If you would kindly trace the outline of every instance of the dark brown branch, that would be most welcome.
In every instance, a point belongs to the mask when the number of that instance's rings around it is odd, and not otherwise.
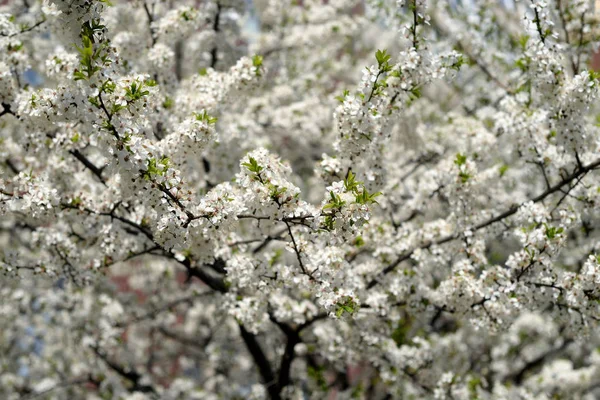
[[[142,315],[125,322],[116,324],[117,327],[124,327],[127,325],[150,319],[152,320],[161,313],[170,310],[175,307],[181,304],[189,303],[191,305],[198,295],[192,295],[175,300],[168,303],[159,308],[150,311]]]
[[[61,206],[64,209],[70,209],[75,210],[86,213],[91,215],[106,216],[119,221],[135,229],[143,234],[154,243],[155,243],[152,233],[140,225],[124,217],[115,214],[115,211],[118,206],[109,212],[102,212],[93,210],[86,207],[79,207],[75,205],[71,204],[62,203]]]
[[[560,352],[566,348],[573,340],[569,339],[564,341],[560,347],[551,350],[526,363],[520,370],[506,378],[513,381],[518,385],[521,384],[523,380],[529,372],[536,369],[541,366],[547,359],[547,358]]]
[[[132,383],[131,391],[137,391],[147,393],[152,393],[156,394],[157,392],[153,387],[149,385],[141,384],[142,375],[133,368],[126,368],[116,363],[108,358],[104,353],[100,351],[98,347],[93,347],[94,352],[99,358],[103,360],[108,367],[119,375]]]
[[[14,116],[16,116],[16,115],[11,109],[11,105],[3,102],[3,103],[0,104],[3,106],[3,110],[0,113],[0,117],[4,116],[2,115],[10,114]]]
[[[302,342],[300,336],[300,332],[319,320],[327,318],[328,314],[318,314],[313,318],[295,327],[295,328],[285,323],[277,321],[273,315],[269,313],[270,320],[277,325],[286,336],[287,340],[283,355],[281,360],[278,378],[278,391],[280,392],[291,383],[290,373],[292,364],[295,357],[295,346]]]
[[[168,338],[173,340],[187,347],[195,348],[203,352],[206,352],[206,347],[212,338],[211,336],[210,336],[200,343],[196,338],[191,338],[180,334],[176,332],[163,327],[160,327],[158,331]]]
[[[240,332],[243,340],[246,346],[259,370],[263,383],[266,387],[271,400],[280,400],[281,398],[275,376],[270,363],[256,338],[256,336],[249,332],[240,324]]]
[[[152,24],[154,21],[153,15],[149,9],[147,4],[145,0],[142,1],[142,2],[144,10],[146,14],[148,20],[148,24],[152,45],[153,47],[156,43],[157,38],[156,40],[154,29],[152,28]]]
[[[416,249],[427,249],[435,245],[441,245],[459,238],[459,233],[457,233],[432,241],[416,247],[399,256],[396,260],[389,265],[380,272],[377,277],[370,281],[367,287],[371,288],[380,283],[378,279],[394,271],[399,264],[410,258]],[[566,185],[600,166],[600,159],[599,159],[587,165],[577,169],[572,173],[564,178],[558,183],[537,196],[527,201],[536,203],[544,199],[555,192],[560,191],[562,187]],[[508,209],[495,217],[489,219],[473,227],[471,231],[478,231],[515,214],[521,205],[513,205]]]
[[[304,274],[308,275],[308,273],[304,266],[304,264],[302,260],[300,252],[290,226],[288,222],[286,221],[284,222],[287,227],[288,232],[290,237],[292,241],[293,247],[295,253],[301,269]]]
[[[0,37],[9,37],[9,38],[17,36],[21,34],[29,32],[33,30],[44,23],[47,20],[43,19],[31,26],[23,29],[18,32],[9,35],[0,33]]]
[[[210,274],[202,268],[195,266],[193,266],[191,261],[188,257],[182,261],[177,259],[173,253],[163,248],[160,244],[155,241],[153,234],[149,230],[138,224],[124,217],[115,214],[115,211],[118,205],[112,210],[109,212],[98,212],[85,207],[80,207],[70,204],[61,204],[62,209],[71,209],[93,215],[106,216],[119,221],[131,227],[145,235],[148,239],[162,250],[163,256],[177,261],[177,262],[185,267],[190,277],[197,277],[212,289],[221,292],[227,292],[227,287],[223,279]]]
[[[538,33],[543,44],[545,44],[545,40],[546,36],[542,29],[541,25],[541,21],[537,7],[533,7],[535,17],[534,20]]]
[[[301,342],[298,329],[296,329],[285,323],[277,321],[273,315],[269,313],[270,320],[277,325],[286,336],[287,339],[285,348],[281,360],[277,384],[279,393],[286,386],[287,386],[291,383],[290,376],[291,365],[295,357],[295,353],[294,350],[296,345]]]
[[[287,335],[287,340],[283,356],[282,356],[279,373],[278,380],[278,387],[280,391],[291,383],[290,374],[291,366],[295,356],[294,350],[296,345],[301,342],[300,336],[296,331],[292,331],[291,333]]]
[[[76,150],[69,150],[69,153],[75,157],[79,161],[97,177],[104,186],[107,186],[106,181],[102,175],[103,168],[96,167],[93,163],[89,161],[86,156],[82,154],[79,150],[75,149]]]
[[[557,0],[557,4],[556,5],[561,23],[565,36],[565,41],[569,48],[571,47],[571,41],[570,39],[566,19],[565,21],[564,11],[562,7],[561,0]],[[570,61],[573,74],[578,74],[578,66],[573,58],[572,54],[568,54],[569,61]]]
[[[419,46],[418,39],[417,31],[418,23],[418,17],[417,0],[413,0],[410,6],[412,10],[413,18],[412,26],[411,29],[412,37],[412,41],[413,47],[417,50]]]
[[[581,58],[583,42],[584,38],[585,18],[585,13],[584,11],[581,15],[580,21],[579,42],[577,50],[576,64],[576,68],[574,72],[575,76],[579,73]]]
[[[186,269],[190,278],[192,277],[196,277],[206,284],[212,289],[219,292],[224,293],[228,291],[228,288],[223,278],[215,276],[209,273],[204,269],[196,266],[192,266],[189,258],[187,258],[182,261],[178,260]]]
[[[217,53],[218,49],[216,44],[217,40],[218,33],[220,32],[220,17],[222,9],[222,5],[217,0],[216,6],[217,4],[217,9],[214,20],[213,25],[213,29],[215,33],[215,44],[211,50],[211,58],[210,67],[214,69],[216,66],[218,60]]]
[[[20,172],[20,171],[14,163],[8,158],[5,161],[6,164],[11,171],[15,174],[19,174]]]

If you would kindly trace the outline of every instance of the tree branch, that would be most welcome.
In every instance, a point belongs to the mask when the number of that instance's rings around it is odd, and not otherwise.
[[[216,4],[217,5],[217,9],[214,20],[213,25],[213,29],[215,33],[215,44],[211,50],[211,58],[210,67],[214,69],[216,66],[218,60],[217,55],[217,51],[218,49],[216,44],[217,40],[218,33],[220,32],[220,15],[222,10],[222,6],[218,0]]]
[[[69,150],[69,153],[75,157],[78,160],[97,177],[104,186],[107,186],[106,181],[102,175],[103,168],[98,168],[85,157],[79,150],[75,149],[76,150]]]
[[[394,271],[399,264],[411,257],[416,250],[421,249],[427,249],[435,245],[441,245],[459,238],[459,233],[454,234],[432,241],[416,247],[408,251],[401,255],[393,262],[381,271],[376,277],[371,280],[367,286],[369,289],[379,284],[379,279],[384,276]],[[600,166],[600,159],[589,164],[577,169],[558,183],[537,196],[525,202],[530,201],[536,203],[544,199],[550,195],[560,190],[564,186],[583,175]],[[480,230],[515,214],[523,203],[518,205],[514,205],[507,210],[496,216],[476,225],[470,229],[474,232]]]
[[[259,372],[270,396],[271,400],[280,400],[281,398],[275,376],[270,363],[255,336],[249,332],[240,324],[240,333],[245,344],[259,370]]]

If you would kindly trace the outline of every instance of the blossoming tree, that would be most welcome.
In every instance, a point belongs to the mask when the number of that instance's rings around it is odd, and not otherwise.
[[[0,4],[0,394],[1,399],[520,399],[597,398],[600,394],[600,235],[600,126],[596,102],[600,75],[587,67],[600,39],[599,22],[588,0],[521,0],[508,9],[491,0],[481,0],[469,11],[443,0],[209,0],[199,1],[15,0]]]

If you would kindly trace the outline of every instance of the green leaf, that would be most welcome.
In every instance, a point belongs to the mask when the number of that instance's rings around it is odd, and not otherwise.
[[[163,102],[163,108],[168,109],[172,108],[172,107],[174,103],[173,99],[167,96]]]
[[[330,191],[330,201],[326,204],[324,205],[323,210],[330,209],[341,209],[346,203],[346,202],[342,200],[340,196],[335,194],[333,191]]]
[[[549,226],[545,224],[544,223],[545,231],[547,238],[551,240],[555,238],[564,232],[564,228],[560,227],[555,227]]]
[[[249,157],[249,162],[243,163],[241,164],[244,166],[251,172],[258,174],[263,170],[263,167],[259,165],[257,161],[253,157]]]
[[[214,124],[218,121],[218,117],[212,117],[208,114],[206,110],[204,110],[200,113],[195,114],[195,118],[199,121],[203,121],[209,124]]]
[[[600,72],[594,70],[590,70],[588,71],[589,75],[589,80],[593,82],[593,81],[600,80]]]
[[[74,74],[74,79],[75,81],[82,80],[86,80],[87,78],[87,77],[83,72],[76,70],[75,69],[73,76]]]
[[[415,87],[410,90],[411,98],[413,100],[418,99],[422,97],[422,92],[420,87]]]
[[[465,164],[467,159],[466,155],[460,154],[462,153],[458,153],[456,154],[456,158],[454,161],[455,164],[460,167],[461,166]]]
[[[370,194],[368,193],[367,189],[363,187],[363,191],[355,195],[355,202],[359,204],[378,204],[375,198],[381,195],[382,194],[381,192],[377,192]]]
[[[462,55],[461,54],[453,64],[449,65],[449,68],[459,71],[462,66],[463,65],[467,64],[467,59]]]
[[[378,63],[379,69],[384,69],[382,67],[386,66],[391,58],[391,57],[387,52],[387,50],[383,49],[385,50],[377,50],[375,56]]]
[[[355,180],[356,176],[350,169],[344,181],[344,184],[346,191],[355,192],[356,192],[358,188],[358,187],[363,183]]]
[[[76,45],[75,46],[80,56],[80,70],[76,70],[74,74],[75,80],[89,79],[102,68],[96,64],[98,60],[102,61],[102,65],[110,64],[111,60],[108,58],[107,49],[108,45],[106,42],[95,45],[95,40],[94,36],[96,32],[101,32],[105,29],[104,25],[100,24],[100,20],[92,20],[82,24],[80,35],[82,42],[82,46],[80,47]]]
[[[336,99],[342,103],[346,100],[345,99],[349,94],[349,90],[344,90],[343,94],[340,96],[336,96],[335,99]]]
[[[287,191],[287,187],[280,187],[276,185],[268,184],[270,198],[274,201],[279,201],[279,198]]]
[[[170,160],[167,156],[163,156],[158,160],[155,158],[151,158],[147,160],[147,170],[143,174],[146,179],[150,179],[154,176],[163,176],[166,174],[170,164]]]
[[[346,296],[343,300],[342,302],[338,302],[336,312],[335,311],[336,317],[340,318],[344,313],[351,315],[355,313],[357,311],[358,305],[353,299],[352,297],[348,296]]]
[[[111,114],[115,114],[122,110],[126,108],[127,107],[119,104],[113,104],[111,108]]]
[[[307,373],[308,377],[314,380],[321,391],[325,392],[328,391],[328,384],[325,378],[324,373],[324,368],[321,366],[315,367],[308,365],[307,368]]]
[[[467,182],[472,176],[470,174],[461,171],[460,173],[459,171],[459,176],[461,179],[461,181],[463,184]]]
[[[253,65],[253,66],[257,67],[261,67],[263,64],[263,57],[259,55],[254,55],[252,59]]]
[[[261,71],[260,69],[263,64],[263,57],[259,55],[255,55],[252,57],[252,61],[254,68],[255,66],[255,72],[256,76],[261,76]]]
[[[80,197],[75,197],[71,200],[70,204],[75,207],[78,207],[84,203]]]
[[[189,15],[191,14],[187,11],[183,11],[182,13],[181,11],[181,16],[185,21],[189,21],[193,18]]]
[[[100,91],[102,92],[109,93],[109,94],[114,92],[116,88],[116,85],[112,80],[108,79],[102,84]]]
[[[363,246],[365,243],[364,239],[360,236],[357,236],[354,241],[353,243],[357,248]]]
[[[468,385],[468,389],[472,396],[475,396],[477,393],[477,389],[481,384],[482,380],[478,377],[472,377],[468,382],[467,387]]]
[[[518,43],[521,49],[521,50],[525,51],[526,49],[527,44],[530,38],[530,36],[528,35],[521,35],[518,40]]]

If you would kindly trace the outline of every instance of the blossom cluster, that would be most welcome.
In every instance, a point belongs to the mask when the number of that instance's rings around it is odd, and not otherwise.
[[[596,398],[600,396],[600,235],[600,162],[599,73],[592,68],[600,40],[600,20],[586,1],[522,0],[507,8],[491,0],[466,3],[437,0],[216,0],[196,1],[16,0],[0,5],[0,319],[0,398],[12,400],[32,398],[145,400],[154,399],[515,399]]]

